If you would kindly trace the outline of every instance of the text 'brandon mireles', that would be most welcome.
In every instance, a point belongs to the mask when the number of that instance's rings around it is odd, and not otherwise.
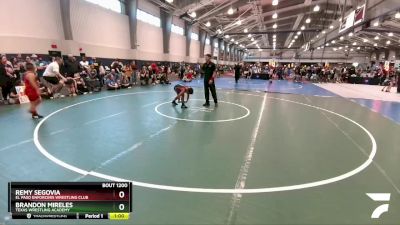
[[[16,212],[69,212],[71,208],[73,208],[74,207],[73,202],[15,202],[15,208]]]

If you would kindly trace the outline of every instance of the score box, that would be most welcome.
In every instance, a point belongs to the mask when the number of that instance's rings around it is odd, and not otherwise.
[[[45,218],[50,219],[54,218],[58,219],[63,217],[67,218],[88,219],[109,219],[109,213],[129,213],[133,210],[131,209],[132,197],[132,186],[130,182],[10,182],[8,185],[9,199],[8,210],[15,219]]]

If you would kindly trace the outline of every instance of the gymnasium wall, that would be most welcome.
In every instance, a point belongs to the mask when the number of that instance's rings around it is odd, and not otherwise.
[[[24,53],[47,53],[52,43],[60,45],[64,37],[61,18],[59,1],[51,0],[0,0],[0,21],[2,21],[0,32],[0,52],[5,53],[15,53],[19,52]]]
[[[186,54],[186,37],[182,35],[171,32],[170,43],[170,53],[171,61],[184,61]]]
[[[3,23],[0,32],[0,53],[23,53],[48,54],[49,50],[62,51],[63,54],[70,54],[78,55],[82,52],[89,56],[108,58],[115,58],[157,61],[169,61],[176,62],[185,61],[194,63],[199,61],[200,47],[199,41],[192,40],[190,56],[186,57],[185,51],[186,45],[184,36],[171,33],[170,46],[170,54],[163,54],[162,29],[138,20],[137,25],[137,50],[130,49],[129,23],[128,16],[111,11],[83,0],[71,0],[71,23],[73,40],[64,40],[59,0],[0,0],[0,18]],[[138,8],[155,16],[160,17],[159,8],[145,0],[139,0]],[[184,27],[184,22],[175,16],[172,23]],[[57,45],[57,49],[50,49],[53,44]]]

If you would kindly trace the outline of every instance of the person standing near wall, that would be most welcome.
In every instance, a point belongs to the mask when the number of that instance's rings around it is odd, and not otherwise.
[[[208,107],[210,106],[209,99],[209,92],[210,90],[216,107],[217,105],[218,107],[218,102],[217,97],[215,84],[216,70],[216,65],[212,62],[211,61],[211,54],[207,54],[205,57],[207,63],[203,64],[202,69],[204,73],[204,82],[205,100],[206,100],[205,104],[203,104],[204,107]]]

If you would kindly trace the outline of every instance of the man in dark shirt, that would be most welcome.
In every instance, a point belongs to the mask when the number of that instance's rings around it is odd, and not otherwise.
[[[235,64],[234,68],[235,74],[235,82],[238,83],[239,78],[240,80],[241,72],[241,66],[239,64]]]
[[[208,54],[205,56],[206,62],[202,67],[203,72],[204,70],[204,82],[205,100],[206,100],[205,104],[202,105],[206,107],[210,106],[209,99],[209,92],[210,90],[216,107],[218,103],[215,84],[216,70],[216,65],[212,62],[211,61],[211,56],[212,55]]]
[[[68,55],[68,59],[64,62],[63,74],[64,74],[68,77],[73,78],[76,73],[80,73],[82,70],[82,69],[79,63],[73,55]]]

